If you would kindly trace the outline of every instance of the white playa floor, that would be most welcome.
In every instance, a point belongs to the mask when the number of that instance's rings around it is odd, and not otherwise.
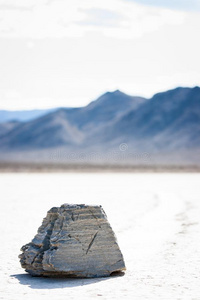
[[[200,298],[200,174],[113,174],[109,173],[103,174],[68,174],[0,174],[1,207],[0,214],[1,231],[0,264],[0,299],[9,299],[13,300],[24,299],[119,299],[136,299],[199,300]],[[52,206],[59,206],[64,203],[85,203],[102,205],[115,232],[126,263],[127,271],[125,276],[95,279],[60,279],[34,278],[24,272],[20,266],[18,256],[22,245],[31,241],[47,212]]]

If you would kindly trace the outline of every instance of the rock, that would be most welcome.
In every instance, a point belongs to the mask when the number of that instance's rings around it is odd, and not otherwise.
[[[21,266],[33,276],[45,276],[52,277],[56,276],[77,277],[98,277],[109,276],[111,273],[125,270],[125,265],[122,254],[117,243],[114,233],[108,221],[105,213],[101,206],[79,205],[73,205],[65,204],[60,207],[54,207],[49,210],[46,217],[32,241],[21,248],[22,254],[19,255]]]

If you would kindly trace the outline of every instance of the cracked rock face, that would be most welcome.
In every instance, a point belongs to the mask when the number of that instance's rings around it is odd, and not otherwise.
[[[90,277],[94,277],[109,276],[111,273],[125,270],[125,265],[122,254],[117,243],[114,233],[101,206],[75,205],[64,204],[60,207],[54,207],[49,210],[41,225],[38,230],[38,232],[31,242],[21,248],[22,253],[19,256],[22,267],[33,276],[43,276]]]

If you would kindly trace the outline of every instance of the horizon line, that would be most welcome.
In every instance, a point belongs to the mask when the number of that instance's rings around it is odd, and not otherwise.
[[[89,101],[86,105],[80,106],[58,106],[54,106],[39,108],[33,108],[27,109],[29,108],[19,109],[11,109],[1,108],[0,106],[0,111],[18,112],[23,111],[37,111],[62,109],[66,109],[81,108],[88,106],[90,103],[94,102],[104,95],[108,93],[114,94],[113,93],[119,92],[128,96],[133,97],[140,97],[145,99],[148,100],[152,99],[155,95],[175,90],[179,88],[185,89],[190,88],[188,89],[200,88],[200,86],[199,85],[189,86],[182,86],[178,85],[180,86],[175,86],[174,88],[170,88],[168,89],[159,91],[155,93],[150,97],[147,97],[139,95],[132,95],[125,92],[119,89],[116,89],[111,91],[107,91],[102,94],[101,94],[95,99]]]

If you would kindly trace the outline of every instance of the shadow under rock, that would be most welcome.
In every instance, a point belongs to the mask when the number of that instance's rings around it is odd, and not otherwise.
[[[30,288],[35,289],[50,289],[65,288],[69,288],[81,286],[98,283],[98,282],[112,279],[115,277],[123,276],[125,274],[122,272],[117,272],[108,277],[94,278],[58,278],[38,277],[32,277],[31,275],[27,274],[19,274],[9,275],[12,277],[16,278],[19,282],[20,284],[29,286]]]

